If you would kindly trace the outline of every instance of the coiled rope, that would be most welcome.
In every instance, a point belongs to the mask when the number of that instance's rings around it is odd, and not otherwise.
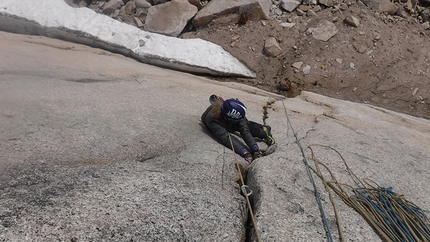
[[[400,241],[405,242],[426,241],[430,241],[430,224],[425,212],[413,203],[405,199],[403,195],[398,195],[390,188],[381,187],[375,182],[369,179],[360,180],[349,167],[345,160],[339,152],[330,146],[320,145],[311,145],[309,148],[312,154],[312,160],[314,160],[316,169],[311,168],[323,181],[327,185],[337,194],[338,194],[347,205],[353,208],[366,219],[373,229],[375,229],[384,241]],[[343,162],[348,172],[352,177],[358,188],[355,188],[347,184],[339,183],[327,166],[320,161],[316,159],[311,146],[318,146],[327,148],[336,152]],[[331,181],[326,180],[319,169],[320,164],[330,173]],[[350,188],[355,195],[349,195],[343,187]]]
[[[375,182],[369,179],[360,180],[349,167],[345,160],[339,152],[330,146],[322,145],[312,145],[307,147],[311,150],[312,158],[315,164],[315,168],[310,167],[302,147],[290,121],[284,102],[282,101],[287,119],[290,126],[300,149],[310,178],[314,186],[316,196],[329,240],[332,241],[332,239],[325,215],[321,204],[321,200],[313,178],[310,171],[311,170],[321,179],[325,186],[334,209],[341,242],[345,239],[341,227],[340,220],[336,206],[329,188],[331,188],[349,206],[355,209],[371,226],[380,236],[385,241],[402,241],[400,242],[430,241],[430,223],[425,213],[426,212],[413,203],[405,199],[403,195],[398,195],[390,188],[381,187]],[[339,183],[336,179],[334,175],[326,165],[320,161],[316,159],[312,146],[319,146],[331,149],[337,153],[343,162],[347,171],[352,178],[357,188],[347,184]],[[324,167],[330,175],[331,180],[327,181],[321,172],[320,166]],[[353,195],[349,195],[343,187],[353,190]]]
[[[327,235],[328,241],[332,242],[333,240],[332,236],[326,216],[324,210],[321,200],[320,194],[317,187],[314,179],[311,172],[311,167],[310,169],[309,163],[299,140],[298,135],[295,131],[290,120],[288,113],[283,100],[282,101],[282,102],[285,112],[288,124],[290,126],[296,141],[296,142],[300,149],[302,154],[303,160],[305,164],[308,175],[313,185],[314,189],[315,196],[318,204],[321,215],[325,230]]]

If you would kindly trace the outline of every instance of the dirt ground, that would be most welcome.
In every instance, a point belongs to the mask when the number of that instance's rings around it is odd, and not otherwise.
[[[187,34],[187,38],[201,38],[220,45],[242,61],[257,74],[257,79],[233,78],[215,78],[221,81],[233,81],[248,84],[272,92],[279,93],[278,84],[285,81],[291,85],[291,90],[283,94],[289,97],[295,97],[303,90],[310,91],[340,99],[369,104],[420,117],[430,119],[430,69],[429,65],[430,51],[429,37],[430,33],[420,22],[419,17],[408,15],[404,17],[384,15],[366,7],[354,4],[344,11],[333,11],[327,8],[317,12],[315,16],[299,16],[295,13],[284,14],[281,19],[247,22],[243,25],[224,25],[210,26]],[[327,41],[318,40],[306,31],[311,27],[315,27],[323,20],[333,21],[338,30],[337,34]],[[265,39],[272,36],[277,39],[283,51],[278,57],[269,57],[263,51]],[[356,27],[348,26],[343,20],[348,16],[354,16],[360,20],[360,25]],[[283,28],[279,23],[286,22],[288,18],[297,25],[291,28]],[[307,65],[311,66],[310,74],[304,74],[302,68]],[[291,65],[297,62],[304,62],[299,70]]]

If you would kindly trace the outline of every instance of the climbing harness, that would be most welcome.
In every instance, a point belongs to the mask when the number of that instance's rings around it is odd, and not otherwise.
[[[254,228],[256,237],[258,242],[262,241],[260,236],[259,232],[255,219],[251,204],[249,197],[252,193],[252,192],[247,185],[245,185],[244,180],[242,175],[240,166],[235,152],[231,137],[230,133],[229,135],[229,138],[232,149],[234,156],[236,167],[239,173],[241,189],[242,192],[245,197],[248,208],[250,215]],[[249,189],[249,193],[248,190],[248,188]]]
[[[318,203],[319,208],[324,226],[327,235],[328,241],[332,242],[333,240],[332,236],[326,216],[324,210],[319,192],[314,179],[311,172],[311,168],[310,167],[306,156],[299,140],[298,135],[295,131],[290,120],[283,99],[282,102],[285,112],[288,124],[290,126],[296,141],[296,142],[300,149],[302,154],[303,160],[305,164],[308,175],[313,185],[314,189],[315,196]]]

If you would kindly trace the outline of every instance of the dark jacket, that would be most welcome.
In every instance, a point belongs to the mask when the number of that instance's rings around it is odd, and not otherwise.
[[[225,146],[232,149],[229,137],[229,133],[234,133],[232,132],[238,131],[241,137],[245,142],[248,147],[245,146],[242,142],[232,135],[231,137],[234,149],[235,152],[242,156],[244,155],[240,152],[244,149],[251,153],[249,148],[256,144],[255,138],[251,135],[248,125],[248,121],[245,117],[240,120],[236,122],[227,121],[223,116],[216,118],[213,116],[212,109],[212,105],[206,109],[206,111],[202,114],[201,119],[204,125],[209,129],[210,129],[218,141]]]

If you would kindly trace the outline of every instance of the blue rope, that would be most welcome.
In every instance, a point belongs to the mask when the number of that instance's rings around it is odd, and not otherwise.
[[[311,172],[309,164],[303,149],[301,145],[296,132],[295,132],[293,127],[291,123],[283,100],[282,101],[288,123],[289,124],[291,128],[297,143],[300,149],[306,166],[307,172],[312,183],[314,188],[316,199],[318,203],[319,208],[321,215],[328,239],[328,241],[332,242],[333,240],[332,236],[326,216],[322,204],[320,195],[317,187]]]
[[[430,223],[425,213],[426,211],[421,209],[414,204],[402,198],[395,193],[392,188],[376,187],[369,186],[372,188],[357,188],[353,189],[354,195],[350,195],[350,201],[354,204],[357,211],[371,221],[368,222],[377,227],[392,241],[408,242],[423,241],[430,241]],[[307,171],[314,188],[316,199],[318,203],[321,215],[329,242],[333,240],[324,210],[321,202],[321,198],[312,175],[309,164],[299,140],[297,133],[295,132],[288,115],[284,102],[282,101],[288,123],[291,128],[297,143],[301,151]]]
[[[429,221],[423,211],[415,205],[405,200],[399,198],[392,188],[377,187],[377,189],[359,188],[354,189],[355,195],[350,196],[351,200],[356,204],[360,204],[361,207],[366,206],[367,202],[371,207],[383,221],[386,226],[384,226],[374,218],[371,218],[380,229],[394,241],[400,241],[402,242],[417,241],[414,234],[419,240],[418,241],[425,240],[430,241],[430,236]],[[406,213],[403,219],[397,212],[400,209]],[[395,239],[388,231],[389,230],[395,235]],[[395,208],[396,203],[400,208],[398,209]]]

